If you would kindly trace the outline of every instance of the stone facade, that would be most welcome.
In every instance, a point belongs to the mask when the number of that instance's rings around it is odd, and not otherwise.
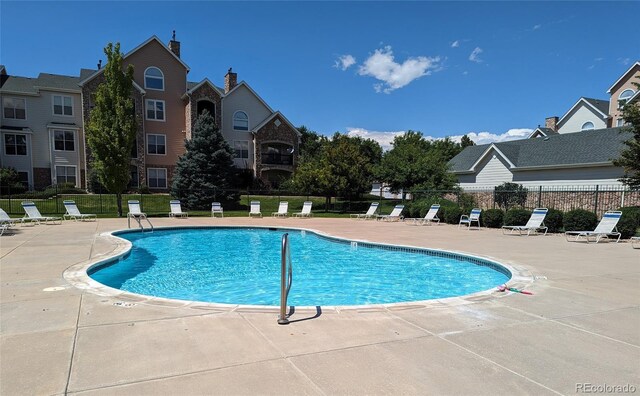
[[[51,185],[52,185],[51,172],[51,168],[33,168],[33,180],[34,188],[37,190],[43,189]]]
[[[145,155],[145,142],[143,122],[144,118],[144,100],[142,94],[134,87],[132,90],[132,97],[134,101],[135,111],[138,126],[136,134],[137,154],[137,158],[131,158],[131,165],[136,165],[139,171],[138,174],[139,185],[146,185],[146,172],[144,171]],[[100,74],[91,80],[85,83],[82,89],[82,103],[83,115],[85,126],[89,123],[91,109],[93,108],[93,96],[99,86],[104,80],[104,74]],[[87,144],[86,148],[87,162],[87,169],[91,168],[91,151]],[[87,187],[83,182],[82,186]]]
[[[231,68],[230,68],[225,76],[225,94],[237,86],[237,73],[233,73]]]
[[[203,84],[190,95],[188,100],[186,114],[186,138],[190,140],[192,128],[198,115],[197,112],[197,103],[202,100],[207,100],[215,104],[215,123],[219,128],[221,125],[222,115],[221,111],[222,107],[222,99],[218,91],[211,87],[208,83]]]
[[[255,156],[254,169],[255,177],[266,181],[263,173],[270,170],[285,171],[293,173],[297,164],[297,153],[299,153],[299,135],[297,131],[291,127],[278,115],[272,119],[255,133],[254,142],[254,152]],[[292,146],[294,155],[293,155],[293,165],[271,164],[262,164],[262,145],[266,143],[280,143]]]

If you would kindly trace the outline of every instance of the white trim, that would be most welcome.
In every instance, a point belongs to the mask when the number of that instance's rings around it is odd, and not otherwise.
[[[224,95],[225,97],[230,95],[233,93],[242,86],[246,87],[269,111],[269,112],[273,113],[274,111],[244,80],[237,85],[227,93]]]
[[[51,141],[52,145],[52,148],[54,152],[77,152],[77,146],[76,131],[72,130],[64,130],[53,128],[51,129],[50,129],[52,137],[53,137]],[[73,134],[73,139],[74,149],[72,150],[57,150],[55,147],[56,140],[55,137],[55,131],[59,131],[64,133],[69,132]],[[63,138],[63,142],[65,141]]]
[[[68,125],[60,124],[62,125],[56,124],[47,124],[46,128],[47,127],[49,129],[57,129],[72,130],[76,131],[80,130],[80,127],[72,125]]]
[[[149,90],[160,91],[165,91],[165,79],[164,74],[160,68],[156,66],[150,66],[145,69],[143,76],[144,84],[144,88]],[[161,76],[162,84],[162,89],[152,88],[147,86],[147,80],[146,82],[147,77],[147,73],[151,68],[158,70],[160,73],[162,77]],[[154,76],[149,77],[153,79],[158,79],[158,77]]]
[[[261,123],[257,126],[252,129],[251,131],[255,133],[274,118],[279,115],[285,122],[288,125],[296,132],[298,136],[301,136],[301,134],[297,128],[279,111],[276,111],[276,112],[272,114],[268,117]]]
[[[523,171],[543,169],[557,169],[573,168],[596,167],[601,167],[612,166],[612,162],[607,162],[586,163],[572,164],[562,164],[542,165],[534,166],[520,167],[513,169],[514,172],[519,171]]]
[[[8,90],[0,89],[0,94],[5,95],[5,94],[10,95],[28,96],[33,97],[37,97],[41,96],[39,92],[34,93],[30,92],[26,92],[12,91]]]
[[[232,122],[232,130],[237,131],[244,131],[248,132],[252,130],[251,128],[250,130],[250,120],[249,116],[247,112],[243,110],[237,110],[233,113]],[[236,114],[240,113],[241,111],[247,118],[247,129],[238,129],[237,130],[235,121],[236,119]]]
[[[528,137],[527,139],[537,138],[539,136],[535,136],[537,135],[545,137],[547,136],[541,128],[536,128]]]
[[[29,128],[21,130],[6,129],[8,128],[6,127],[4,128],[0,128],[0,132],[5,133],[14,133],[32,135],[33,133],[33,131]]]
[[[517,167],[509,160],[507,156],[502,153],[497,147],[496,145],[492,143],[478,159],[471,167],[469,170],[475,173],[475,169],[478,164],[491,152],[491,149],[495,150],[509,165],[510,170]]]
[[[54,169],[54,178],[55,184],[61,184],[58,180],[57,169],[57,167],[67,167],[65,168],[71,167],[75,168],[74,175],[75,173],[75,181],[74,186],[77,187],[79,182],[78,167],[77,165],[59,164],[53,164]],[[67,183],[66,181],[63,183]]]
[[[592,121],[588,120],[582,124],[580,131],[594,130],[595,129],[595,125]],[[589,128],[585,128],[586,123],[587,124],[591,124],[591,127]]]
[[[21,98],[13,96],[3,96],[1,105],[2,107],[2,118],[5,119],[9,120],[26,121],[28,120],[27,111],[27,103],[26,98]],[[24,102],[25,119],[17,118],[9,118],[5,117],[5,115],[4,108],[5,110],[4,101],[6,99],[14,99],[23,100]],[[14,109],[13,107],[15,115],[15,106]]]
[[[604,113],[594,106],[583,97],[581,97],[560,119],[557,124],[558,128],[565,122],[565,118],[569,116],[576,107],[581,103],[588,105],[588,107],[594,110],[595,110],[597,116],[598,114],[602,117],[600,117],[603,121],[608,118],[608,115]]]
[[[607,93],[611,94],[612,89],[622,80],[626,77],[629,72],[635,67],[640,66],[640,61],[636,62],[624,73],[622,75],[607,91]]]
[[[147,155],[160,156],[166,156],[167,154],[167,139],[166,134],[148,133],[145,136],[145,146],[146,150],[145,150]],[[152,153],[149,152],[149,136],[160,136],[164,137],[164,154]],[[156,143],[155,146],[159,146]]]
[[[192,88],[187,90],[186,94],[190,94],[192,93],[206,83],[210,85],[220,96],[221,97],[225,96],[224,92],[222,91],[217,87],[207,78],[206,78]]]
[[[151,189],[164,189],[168,188],[168,178],[167,169],[165,168],[154,168],[148,167],[147,170],[147,187]],[[164,173],[165,186],[163,187],[151,187],[149,184],[150,179],[149,172],[151,170],[162,170]]]
[[[58,117],[66,117],[70,118],[75,116],[74,105],[75,105],[73,96],[65,95],[60,95],[52,94],[51,97],[52,115]],[[64,114],[64,108],[66,107],[64,103],[64,98],[70,98],[71,100],[71,115],[68,115]],[[55,100],[56,96],[61,98],[62,108],[62,114],[56,114],[55,111]]]
[[[156,35],[154,35],[133,49],[126,53],[123,57],[123,61],[134,53],[154,40],[156,41],[164,48],[181,64],[186,68],[187,72],[191,71],[190,70],[189,66],[185,63],[170,50]],[[87,82],[91,80],[104,71],[105,67],[102,68],[86,78],[86,79],[78,83],[82,86]]]
[[[166,120],[166,103],[164,100],[156,99],[145,99],[144,102],[144,109],[145,119],[148,120],[161,122],[165,122]],[[158,102],[162,102],[163,106],[162,115],[163,113],[163,119],[152,118],[148,118],[148,113],[147,109],[148,103],[149,101]],[[157,111],[155,108],[155,102],[154,104],[154,115],[157,116]]]
[[[28,133],[23,133],[15,131],[10,132],[2,132],[2,149],[3,147],[2,155],[9,157],[30,157],[30,141]],[[7,146],[5,140],[5,136],[9,134],[16,135],[24,135],[25,137],[26,154],[22,155],[23,154],[8,154],[6,150]],[[17,151],[17,144],[16,146],[16,153]]]

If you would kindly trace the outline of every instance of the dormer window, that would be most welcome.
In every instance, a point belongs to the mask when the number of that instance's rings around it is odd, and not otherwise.
[[[164,90],[164,78],[163,74],[160,69],[154,67],[150,67],[146,69],[144,76],[145,82],[145,89],[159,90],[162,91]]]
[[[249,122],[248,120],[248,116],[245,112],[241,111],[238,111],[234,113],[233,120],[233,129],[236,130],[241,130],[248,131]]]
[[[583,124],[581,128],[582,131],[589,130],[595,129],[594,128],[594,124],[592,122],[588,121]]]

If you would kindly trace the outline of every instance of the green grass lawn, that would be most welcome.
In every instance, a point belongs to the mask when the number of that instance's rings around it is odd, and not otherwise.
[[[290,215],[301,211],[304,201],[309,200],[313,202],[312,214],[316,217],[348,217],[352,213],[362,213],[366,212],[371,202],[380,202],[378,214],[388,214],[399,201],[395,200],[382,200],[374,196],[367,196],[357,201],[346,201],[333,198],[329,207],[325,207],[325,198],[314,196],[288,196],[242,195],[238,203],[223,204],[225,217],[239,217],[248,216],[250,201],[261,201],[261,211],[264,216],[268,216],[277,211],[280,201],[288,201]],[[61,194],[56,197],[32,200],[43,215],[61,215],[66,212],[62,200],[74,200],[81,213],[93,213],[102,218],[117,217],[117,208],[115,195],[107,194],[98,195],[92,194]],[[167,217],[170,210],[169,202],[172,198],[167,194],[124,194],[123,199],[123,212],[127,213],[127,200],[139,200],[143,211],[151,217]],[[13,199],[0,199],[0,207],[14,217],[25,215],[20,203],[25,199],[17,198]],[[193,210],[183,207],[183,210],[188,211],[190,216],[210,216],[210,210]]]

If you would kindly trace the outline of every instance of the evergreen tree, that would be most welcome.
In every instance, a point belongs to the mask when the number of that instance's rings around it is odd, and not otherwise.
[[[130,169],[131,153],[136,136],[137,122],[134,110],[134,103],[131,96],[133,87],[133,66],[129,65],[124,72],[122,66],[122,56],[119,43],[114,44],[110,43],[105,47],[104,52],[107,57],[107,64],[104,69],[104,75],[105,81],[98,86],[95,95],[94,107],[91,111],[87,131],[87,142],[91,152],[92,166],[101,184],[110,192],[116,195],[118,215],[122,217],[122,194],[126,189],[130,180]]]
[[[463,135],[465,136],[462,136],[460,144],[461,148],[463,149],[469,146],[474,146],[475,144],[467,135]]]
[[[233,201],[238,199],[237,193],[228,191],[237,171],[233,163],[234,152],[219,131],[211,114],[205,110],[196,120],[192,130],[192,136],[190,140],[185,140],[186,152],[178,160],[175,170],[171,192],[174,197],[181,200],[188,209],[208,209],[213,201]]]
[[[621,153],[620,158],[616,159],[613,163],[617,166],[623,167],[625,174],[620,180],[624,184],[629,186],[633,190],[640,190],[640,102],[637,100],[631,103],[621,103],[623,107],[622,112],[622,117],[629,126],[623,129],[623,132],[631,132],[633,136],[629,140],[624,143],[628,147]],[[633,82],[637,89],[640,89],[640,83]]]

